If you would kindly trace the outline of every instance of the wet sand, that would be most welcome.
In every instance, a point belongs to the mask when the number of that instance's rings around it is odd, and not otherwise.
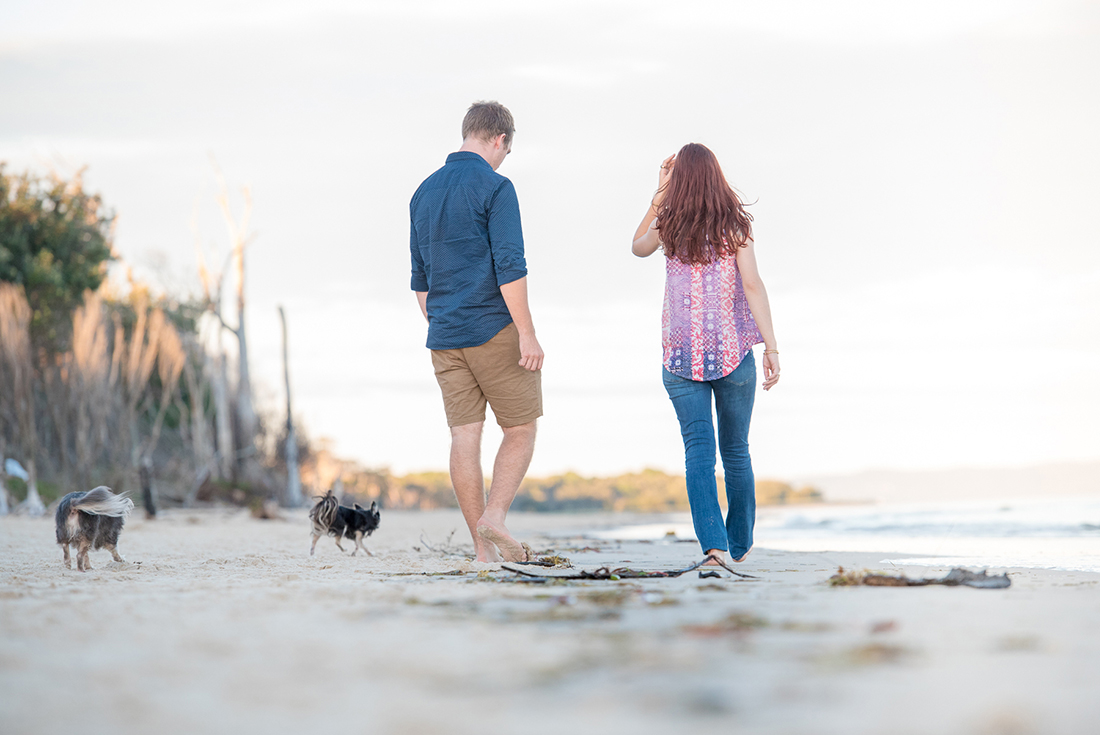
[[[113,563],[107,551],[92,552],[89,573],[66,570],[49,519],[0,518],[0,731],[7,734],[54,733],[399,733],[915,733],[1003,735],[1097,732],[1100,714],[1100,574],[1009,569],[1013,585],[1007,591],[960,588],[830,588],[825,581],[838,567],[881,569],[897,553],[783,552],[759,548],[737,569],[758,579],[701,578],[694,572],[672,579],[537,583],[460,556],[472,548],[457,510],[422,513],[383,511],[381,528],[367,543],[375,557],[341,555],[331,539],[322,539],[311,559],[305,510],[278,521],[258,521],[237,510],[168,511],[154,522],[132,517],[118,544],[126,563]],[[593,540],[584,533],[659,518],[643,516],[511,514],[509,528],[538,551],[562,554],[580,568],[678,569],[700,559],[696,543]],[[910,576],[940,576],[948,568],[894,567]]]

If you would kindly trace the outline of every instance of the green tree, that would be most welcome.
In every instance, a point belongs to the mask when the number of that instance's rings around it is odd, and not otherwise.
[[[90,195],[84,191],[81,170],[68,182],[56,176],[40,177],[29,174],[7,174],[4,164],[0,162],[0,281],[23,285],[32,311],[30,330],[34,345],[55,353],[67,348],[73,311],[83,303],[85,291],[98,289],[105,277],[107,262],[113,258],[111,241],[114,213],[104,207],[98,195]]]

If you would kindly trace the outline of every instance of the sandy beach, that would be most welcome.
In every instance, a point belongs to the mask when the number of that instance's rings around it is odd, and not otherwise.
[[[306,511],[289,512],[284,520],[260,521],[237,509],[169,511],[148,522],[135,513],[120,539],[125,563],[114,563],[105,551],[93,552],[89,573],[66,570],[49,519],[0,517],[0,731],[10,735],[80,731],[87,734],[311,732],[399,733],[963,733],[1006,735],[1097,732],[1100,722],[1100,574],[1010,568],[1011,589],[830,587],[826,580],[838,567],[879,569],[896,552],[756,551],[737,569],[756,578],[701,578],[696,574],[646,580],[528,582],[496,565],[471,563],[458,552],[470,546],[457,511],[383,512],[381,529],[367,543],[374,557],[342,555],[330,539],[322,539],[311,559]],[[578,570],[622,566],[647,570],[682,568],[699,559],[696,543],[625,541],[589,535],[631,523],[660,523],[659,516],[512,514],[510,528],[536,549],[567,556]],[[891,567],[912,577],[939,576],[948,568]]]

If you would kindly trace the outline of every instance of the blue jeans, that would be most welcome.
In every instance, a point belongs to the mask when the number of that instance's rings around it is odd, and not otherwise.
[[[752,545],[755,516],[755,484],[748,447],[748,434],[756,387],[756,371],[754,357],[750,351],[731,374],[714,381],[692,381],[663,371],[663,382],[677,414],[684,442],[687,492],[696,536],[703,550],[717,549],[726,550],[736,559],[746,554]],[[712,412],[712,398],[717,409],[718,443],[724,469],[728,512],[723,526],[715,475],[716,448]]]

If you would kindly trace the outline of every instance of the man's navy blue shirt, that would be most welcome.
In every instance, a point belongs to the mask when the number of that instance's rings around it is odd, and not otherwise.
[[[460,151],[449,155],[444,166],[425,180],[414,194],[410,204],[411,289],[427,293],[428,332],[427,347],[434,350],[467,348],[484,344],[512,321],[499,287],[527,275],[518,202],[514,187],[507,178],[495,172],[487,161],[476,152]]]

